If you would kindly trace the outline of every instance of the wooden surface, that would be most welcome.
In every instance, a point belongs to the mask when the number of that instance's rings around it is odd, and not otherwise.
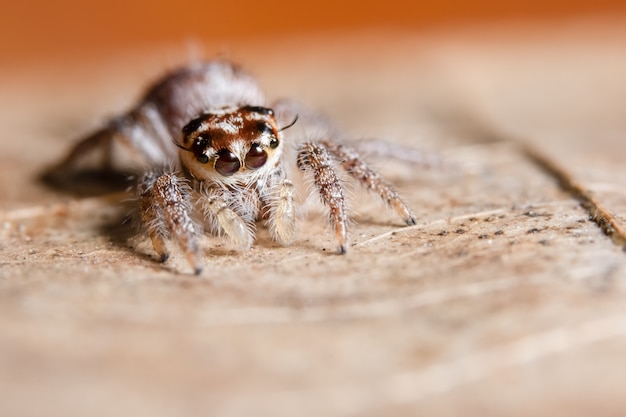
[[[626,208],[624,154],[626,146],[625,22],[609,21],[419,38],[366,34],[341,39],[279,42],[260,53],[256,45],[233,47],[232,56],[256,74],[270,97],[291,96],[326,112],[356,137],[381,137],[440,155],[441,161],[429,168],[382,160],[371,161],[393,180],[419,217],[416,227],[402,227],[392,214],[354,188],[352,246],[348,256],[334,256],[331,235],[315,208],[303,216],[300,237],[291,248],[278,247],[262,229],[254,249],[243,255],[230,252],[217,237],[202,240],[207,262],[202,278],[193,277],[179,253],[164,265],[156,262],[147,241],[118,223],[125,213],[120,194],[81,198],[46,187],[37,177],[66,151],[72,140],[131,103],[150,79],[181,60],[169,52],[130,53],[3,74],[0,99],[2,135],[0,158],[0,415],[6,416],[79,415],[102,416],[144,415],[295,416],[433,416],[622,415],[625,408],[626,322],[626,254],[604,234],[576,199],[520,150],[527,143],[569,171],[624,223]]]

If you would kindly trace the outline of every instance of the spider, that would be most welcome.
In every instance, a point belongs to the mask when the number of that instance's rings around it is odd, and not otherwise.
[[[57,168],[58,172],[76,170],[91,156],[100,154],[99,168],[121,170],[115,150],[122,150],[122,157],[139,171],[135,186],[140,219],[160,260],[164,262],[169,258],[168,240],[178,245],[196,274],[203,272],[198,237],[205,228],[226,235],[238,250],[245,251],[253,244],[256,221],[266,221],[273,239],[283,245],[291,245],[296,237],[297,221],[294,184],[290,180],[289,171],[295,166],[309,177],[323,204],[328,207],[328,214],[339,254],[345,254],[348,248],[348,215],[342,182],[336,170],[339,166],[359,183],[378,195],[409,225],[415,225],[415,216],[389,183],[367,165],[355,148],[341,141],[314,115],[301,113],[294,103],[279,100],[270,107],[255,80],[238,66],[226,61],[216,60],[189,65],[166,75],[152,86],[133,109],[110,120],[103,127],[79,141]],[[286,130],[296,123],[300,112],[301,122],[317,131],[319,139],[288,136]]]

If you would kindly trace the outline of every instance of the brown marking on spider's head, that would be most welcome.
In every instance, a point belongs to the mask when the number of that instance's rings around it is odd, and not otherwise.
[[[211,171],[216,172],[222,176],[231,176],[239,172],[256,170],[264,166],[269,160],[279,158],[281,141],[273,110],[268,108],[256,106],[245,106],[237,108],[229,108],[203,114],[192,120],[182,129],[182,141],[175,144],[181,149],[180,154],[182,162],[193,175],[200,179],[214,178]]]

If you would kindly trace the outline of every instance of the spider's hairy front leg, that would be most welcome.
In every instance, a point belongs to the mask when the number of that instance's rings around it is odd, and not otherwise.
[[[172,237],[181,248],[190,264],[194,269],[196,275],[200,274],[201,270],[196,227],[191,217],[190,195],[191,190],[185,180],[173,173],[150,171],[141,177],[138,184],[138,194],[142,221],[146,228],[155,250],[163,262],[170,256],[166,246],[166,239]]]
[[[371,169],[354,148],[344,145],[327,142],[323,142],[331,154],[341,161],[343,167],[348,173],[371,191],[378,194],[381,198],[385,202],[394,209],[407,225],[416,225],[416,220],[415,216],[391,185],[386,182],[378,173]]]
[[[321,143],[305,142],[299,150],[297,162],[300,169],[312,175],[315,186],[319,192],[323,203],[329,207],[330,213],[330,221],[335,233],[335,237],[338,245],[338,252],[342,254],[346,253],[348,245],[347,230],[348,219],[346,213],[345,200],[342,187],[339,179],[332,166],[332,160],[326,146]]]

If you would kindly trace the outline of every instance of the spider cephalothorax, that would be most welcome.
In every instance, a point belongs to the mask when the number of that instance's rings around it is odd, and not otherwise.
[[[378,195],[410,225],[415,223],[415,217],[391,186],[365,163],[354,148],[343,142],[335,141],[331,134],[317,140],[295,136],[285,137],[283,131],[295,123],[297,115],[281,126],[254,80],[237,66],[223,61],[211,61],[183,68],[165,77],[154,85],[135,108],[111,121],[102,129],[88,136],[74,148],[60,166],[61,171],[75,169],[85,154],[95,150],[102,151],[104,167],[115,168],[112,149],[116,143],[122,145],[128,158],[136,162],[136,169],[141,171],[136,186],[141,220],[161,261],[168,259],[167,240],[173,240],[178,244],[197,274],[203,269],[197,236],[205,230],[214,230],[227,236],[238,250],[249,249],[254,240],[254,222],[265,220],[274,239],[284,245],[291,244],[295,239],[297,223],[294,186],[287,176],[287,166],[296,166],[310,178],[322,201],[329,209],[329,220],[334,232],[338,253],[346,253],[348,246],[348,218],[342,183],[335,170],[340,167],[358,182]],[[310,117],[313,122],[321,119]]]

